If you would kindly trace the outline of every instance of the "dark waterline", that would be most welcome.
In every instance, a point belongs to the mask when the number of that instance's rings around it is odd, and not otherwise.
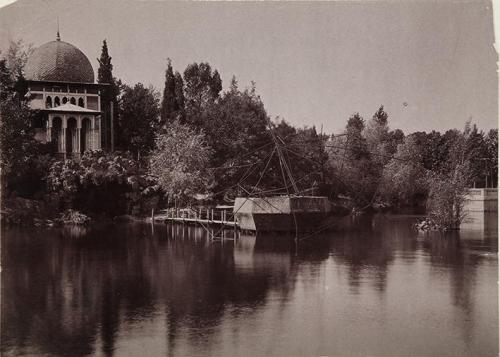
[[[298,246],[284,237],[260,236],[242,236],[238,241],[209,242],[202,228],[156,225],[154,229],[144,224],[105,226],[84,230],[77,228],[38,229],[14,228],[2,230],[1,355],[52,355],[75,356],[89,355],[176,356],[498,356],[498,274],[496,216],[448,237],[419,235],[410,229],[414,218],[406,216],[367,217],[339,226],[338,230],[301,242]]]

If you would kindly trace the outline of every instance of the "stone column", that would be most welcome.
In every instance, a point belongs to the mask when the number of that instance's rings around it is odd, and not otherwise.
[[[95,128],[95,116],[92,116],[91,123],[90,134],[89,132],[90,138],[90,150],[94,151],[95,149],[96,151],[95,144],[95,140],[94,136]]]
[[[76,142],[77,140],[76,147],[76,151],[79,155],[80,157],[81,153],[81,117],[80,114],[77,118],[77,135]]]
[[[100,150],[101,148],[101,123],[100,116],[96,116],[94,120],[95,120],[95,144],[96,150]]]
[[[46,140],[46,142],[51,142],[52,140],[52,128],[53,120],[52,115],[49,114],[47,122]]]
[[[61,151],[64,155],[64,158],[66,158],[66,139],[67,123],[67,119],[66,115],[63,115],[62,122],[61,134],[62,138],[61,143]]]

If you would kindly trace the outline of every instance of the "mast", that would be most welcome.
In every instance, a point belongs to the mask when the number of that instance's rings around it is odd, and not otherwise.
[[[277,136],[274,131],[274,128],[269,118],[268,119],[268,124],[271,134],[278,156],[280,164],[280,168],[282,169],[283,177],[285,188],[287,187],[287,184],[285,176],[283,172],[283,168],[284,168],[289,179],[295,195],[298,195],[299,190],[294,179],[289,166],[284,156],[279,143]],[[288,193],[288,188],[287,191]]]

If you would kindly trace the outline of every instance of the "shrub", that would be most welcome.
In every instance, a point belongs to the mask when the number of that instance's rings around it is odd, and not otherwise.
[[[142,202],[150,201],[150,197],[160,196],[162,193],[154,178],[147,174],[147,170],[138,161],[133,159],[127,154],[118,153],[89,152],[84,154],[80,161],[73,160],[57,161],[51,166],[47,179],[48,190],[54,194],[58,193],[62,194],[66,208],[73,208],[80,209],[85,212],[115,215],[130,213],[133,207],[139,207],[135,214],[145,210],[140,209]]]

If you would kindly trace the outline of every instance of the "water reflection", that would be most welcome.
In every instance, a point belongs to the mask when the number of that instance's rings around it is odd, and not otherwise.
[[[225,232],[226,240],[210,240],[206,230],[179,225],[155,225],[120,225],[97,227],[84,231],[73,229],[32,230],[16,228],[2,231],[2,313],[1,350],[4,355],[41,354],[78,356],[93,354],[113,355],[146,353],[150,355],[367,355],[474,355],[497,354],[498,336],[496,237],[434,237],[417,235],[411,228],[411,217],[360,217],[355,221],[340,221],[335,232],[304,239],[297,245],[282,235],[235,236],[233,231]]]

